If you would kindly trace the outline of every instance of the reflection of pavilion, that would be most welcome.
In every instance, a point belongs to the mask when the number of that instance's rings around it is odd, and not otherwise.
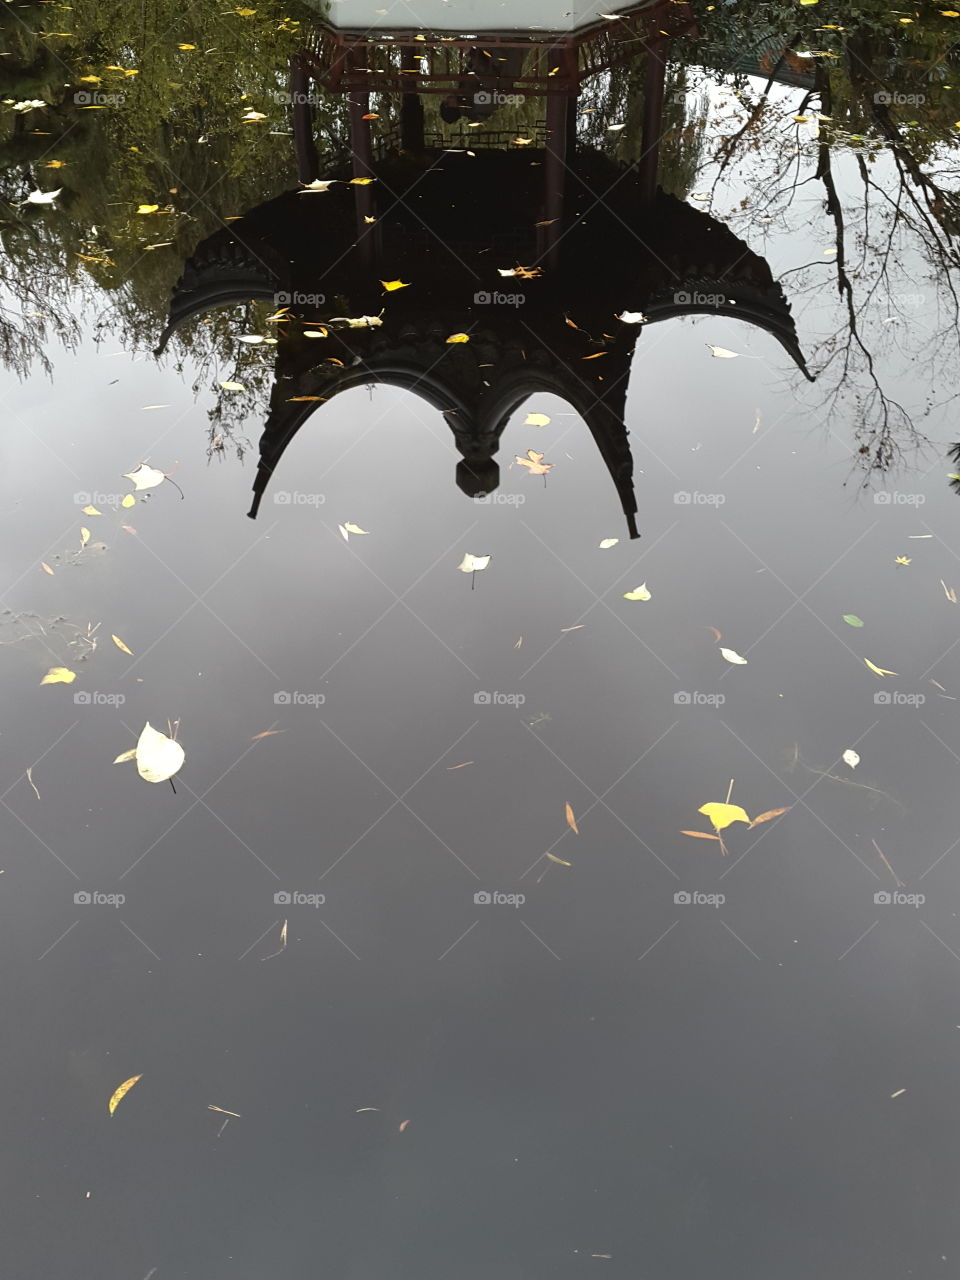
[[[263,299],[289,307],[277,328],[275,380],[262,439],[252,517],[288,445],[309,417],[346,389],[380,381],[413,391],[442,413],[461,456],[456,479],[472,495],[495,490],[499,476],[495,455],[510,415],[535,391],[563,397],[585,421],[615,485],[632,536],[636,536],[633,466],[625,420],[627,390],[637,340],[645,326],[696,313],[725,314],[770,332],[809,379],[787,302],[765,261],[714,218],[666,194],[649,201],[636,172],[617,168],[595,151],[573,157],[575,187],[555,270],[505,274],[532,260],[539,195],[539,171],[527,153],[484,152],[437,156],[427,165],[403,156],[388,157],[374,172],[394,203],[383,214],[378,258],[370,266],[357,244],[349,166],[323,194],[289,192],[257,208],[203,242],[185,265],[159,351],[179,325],[217,306]],[[408,287],[386,293],[383,280],[404,281]],[[641,324],[618,320],[626,312],[643,313]],[[469,342],[448,343],[453,334],[468,334]],[[490,299],[515,294],[512,303]]]
[[[290,76],[299,179],[306,184],[320,176],[313,136],[311,82],[329,94],[346,94],[349,103],[354,177],[363,178],[374,173],[375,127],[370,110],[371,93],[401,94],[401,146],[406,152],[424,153],[422,94],[448,94],[473,86],[486,95],[508,86],[508,93],[546,100],[546,134],[541,156],[543,185],[537,256],[555,267],[557,246],[565,231],[565,183],[575,144],[578,96],[584,83],[620,65],[645,59],[644,111],[638,176],[646,199],[654,198],[662,125],[666,53],[672,37],[696,30],[689,0],[653,0],[627,7],[615,17],[596,4],[576,2],[566,11],[564,29],[493,31],[477,25],[482,13],[493,5],[463,6],[471,25],[454,29],[457,4],[443,5],[444,33],[375,25],[395,20],[392,8],[377,18],[371,6],[352,4],[365,18],[350,27],[351,6],[316,27],[311,43],[293,58]],[[379,225],[368,220],[376,215],[376,193],[359,186],[355,194],[358,239],[371,258],[379,248]],[[508,60],[521,62],[506,82],[499,81],[497,69]],[[489,77],[477,70],[477,61],[490,68]],[[554,23],[553,4],[543,7]],[[486,144],[481,130],[475,145]]]

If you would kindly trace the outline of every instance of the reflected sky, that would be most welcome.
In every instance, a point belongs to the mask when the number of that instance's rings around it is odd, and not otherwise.
[[[523,0],[519,3],[502,0],[401,0],[381,5],[365,0],[330,0],[329,9],[324,6],[323,14],[333,25],[348,30],[422,29],[452,31],[465,34],[482,31],[535,31],[571,32],[600,22],[602,14],[634,12],[638,5],[606,4],[601,0],[585,3],[568,0]]]

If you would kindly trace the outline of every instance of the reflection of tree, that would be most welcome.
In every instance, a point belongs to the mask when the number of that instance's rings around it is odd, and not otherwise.
[[[75,330],[67,316],[76,314],[130,347],[152,345],[187,247],[257,201],[288,186],[293,142],[275,135],[289,132],[286,61],[301,39],[295,8],[267,0],[247,17],[244,10],[219,12],[216,6],[183,7],[178,0],[154,0],[148,11],[120,0],[100,0],[69,10],[69,35],[52,35],[51,5],[5,5],[0,11],[0,41],[10,55],[0,60],[0,98],[12,100],[0,109],[0,285],[4,300],[0,318],[0,355],[23,373],[49,333],[69,337]],[[319,115],[326,153],[335,153],[342,104],[331,103]],[[30,190],[61,187],[63,192],[53,207],[22,204]],[[195,355],[211,354],[210,330],[197,334]],[[47,105],[17,111],[13,105],[36,100]],[[137,214],[143,204],[160,206],[155,214]],[[264,120],[243,121],[250,110],[263,113]]]
[[[954,273],[960,264],[955,237],[960,224],[955,151],[960,95],[945,74],[960,28],[944,18],[901,25],[897,15],[868,3],[846,8],[842,27],[821,4],[814,20],[778,4],[751,6],[751,17],[778,32],[774,39],[767,30],[768,47],[782,49],[760,91],[742,77],[730,87],[742,109],[740,121],[718,143],[713,157],[716,179],[738,173],[749,181],[750,205],[740,215],[741,224],[783,224],[802,196],[819,186],[834,252],[832,265],[823,261],[795,269],[794,286],[814,298],[822,292],[824,270],[833,274],[841,306],[813,357],[830,412],[844,402],[853,406],[859,461],[869,469],[887,470],[906,446],[919,442],[919,421],[959,396],[960,305]],[[804,50],[810,88],[795,90],[786,102],[782,87],[773,92],[776,69],[795,51]],[[747,38],[743,20],[721,13],[708,21],[714,66],[725,40],[732,49]],[[918,378],[928,387],[946,387],[945,398],[931,391],[921,405],[907,404],[896,382]],[[823,115],[815,140],[803,119]],[[933,333],[917,322],[920,316],[936,325]]]

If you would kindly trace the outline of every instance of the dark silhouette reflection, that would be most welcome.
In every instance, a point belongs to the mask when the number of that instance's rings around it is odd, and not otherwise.
[[[443,414],[461,456],[456,483],[471,497],[497,488],[499,439],[512,413],[531,393],[548,392],[565,399],[585,421],[609,471],[633,537],[637,507],[624,409],[634,350],[645,326],[696,313],[725,313],[770,332],[809,379],[788,305],[765,260],[716,220],[667,194],[643,201],[633,172],[619,170],[595,152],[577,157],[573,175],[574,199],[556,273],[533,267],[539,182],[536,156],[491,151],[436,156],[425,166],[397,156],[380,164],[377,177],[385,190],[381,258],[371,266],[359,259],[348,171],[323,194],[289,192],[257,208],[199,245],[177,286],[158,355],[177,326],[211,308],[260,298],[287,308],[277,328],[275,376],[250,515],[254,516],[271,477],[295,433],[341,391],[380,381],[415,392]],[[385,292],[383,282],[403,281],[408,287]],[[608,192],[600,206],[594,193]]]

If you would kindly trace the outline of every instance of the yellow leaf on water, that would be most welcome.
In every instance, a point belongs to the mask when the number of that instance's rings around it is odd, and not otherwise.
[[[877,675],[881,676],[898,674],[896,672],[881,668],[877,666],[868,659],[864,659],[866,665]]]
[[[136,211],[137,214],[144,215],[155,213],[159,210],[159,205],[155,204],[141,204]]]
[[[357,177],[349,180],[349,185],[358,185],[362,186],[369,185],[377,180],[369,177]]]
[[[121,506],[125,508],[131,507],[135,504],[136,500],[132,494],[128,494],[122,499]]]
[[[393,292],[410,286],[410,282],[404,282],[400,280],[385,281],[381,280],[380,282],[386,292]]]
[[[909,565],[911,562],[911,558],[904,556],[899,556],[895,558],[895,563],[902,565]]]
[[[557,864],[572,868],[572,863],[562,859],[548,851],[544,854],[549,860]]]
[[[572,807],[569,803],[565,803],[565,815],[567,823],[571,830],[578,835],[580,834]]]
[[[102,514],[95,506],[89,505],[82,508],[82,512],[87,515],[94,516],[98,516]]]
[[[369,532],[364,530],[354,523],[350,522],[346,522],[343,527],[350,533],[362,535],[365,535]]]
[[[85,527],[81,527],[80,531],[81,539],[81,549],[86,546],[87,542],[89,542],[91,535],[90,531]]]
[[[76,673],[65,667],[51,667],[41,680],[40,684],[44,685],[58,683],[70,684],[76,679]]]
[[[551,420],[549,416],[541,413],[530,413],[525,420],[524,425],[530,426],[543,427],[549,424]]]
[[[112,634],[111,638],[120,650],[129,655],[133,656],[132,652],[122,640],[117,635]]]
[[[716,831],[721,831],[735,821],[741,821],[749,825],[751,821],[748,815],[742,807],[725,803],[711,802],[700,807],[699,812],[705,814],[711,821]]]
[[[130,1090],[143,1075],[136,1075],[123,1082],[114,1092],[111,1096],[108,1103],[109,1114],[113,1115],[118,1105]]]
[[[737,665],[746,665],[748,660],[735,651],[731,649],[720,647],[720,654],[728,661]]]
[[[54,575],[54,570],[45,562],[41,562],[41,567],[47,574]]]
[[[624,598],[633,601],[646,601],[652,599],[651,594],[647,588],[645,582],[638,587],[631,591],[624,594]]]
[[[470,340],[469,335],[464,333],[455,333],[446,339],[446,344],[459,344],[468,343]]]

